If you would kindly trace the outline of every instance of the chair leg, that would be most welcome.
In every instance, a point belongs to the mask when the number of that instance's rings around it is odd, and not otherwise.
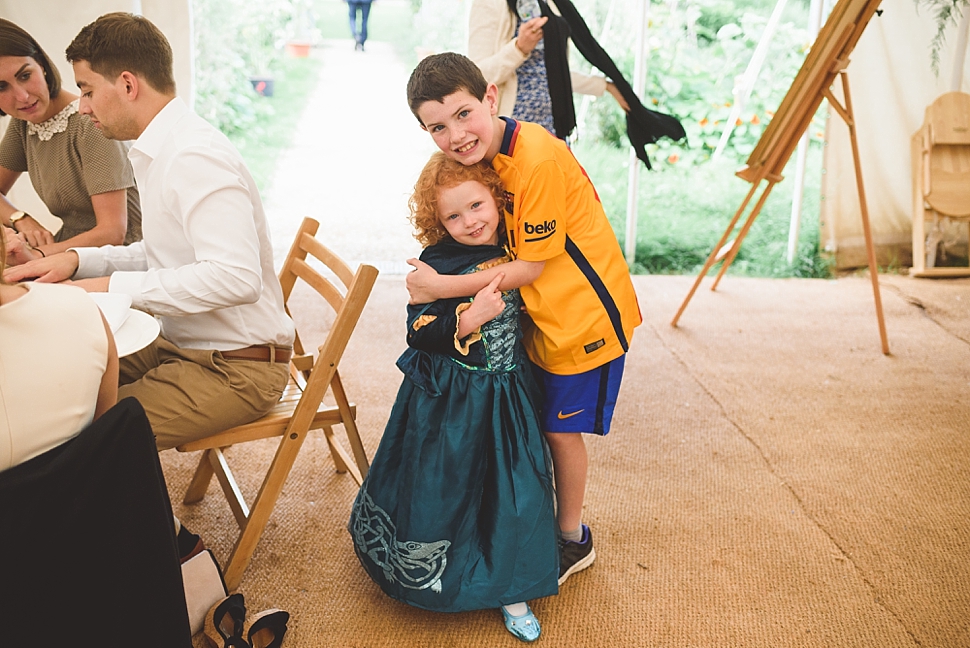
[[[357,483],[362,483],[362,478],[366,477],[369,467],[369,462],[356,424],[355,413],[351,410],[348,399],[338,372],[335,371],[331,384],[331,388],[340,411],[346,434],[354,456],[354,460],[361,478]]]
[[[332,426],[325,426],[321,428],[324,434],[330,450],[332,458],[334,462],[336,472],[342,474],[348,471],[349,456],[338,443],[335,438]]]
[[[245,528],[250,514],[250,510],[229,466],[222,448],[215,448],[209,451],[209,459],[212,467],[225,495],[228,504],[236,519],[237,523],[241,529]]]
[[[224,570],[224,579],[228,589],[232,591],[238,587],[243,575],[251,560],[256,546],[272,512],[305,438],[306,434],[299,434],[294,440],[286,435],[283,439],[250,510],[247,522],[241,532]]]
[[[208,454],[212,450],[206,450],[201,453],[199,464],[183,498],[183,504],[193,504],[200,501],[204,498],[207,489],[213,475],[213,469],[209,459]]]
[[[358,485],[362,484],[363,479],[360,472],[354,463],[351,457],[335,438],[332,426],[324,426],[323,430],[329,446],[335,464],[336,472],[341,473],[349,473]]]

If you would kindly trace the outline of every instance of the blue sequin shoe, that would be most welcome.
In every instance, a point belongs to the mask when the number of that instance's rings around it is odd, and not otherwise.
[[[527,642],[534,642],[539,638],[541,631],[540,625],[528,604],[526,613],[520,616],[513,616],[507,612],[504,606],[500,607],[506,627],[511,634],[522,641]]]

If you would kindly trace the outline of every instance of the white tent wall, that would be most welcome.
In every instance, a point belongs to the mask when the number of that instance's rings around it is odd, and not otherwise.
[[[72,67],[65,60],[64,51],[82,27],[93,21],[103,14],[115,11],[136,11],[147,17],[161,29],[172,44],[176,83],[180,96],[191,104],[193,89],[192,49],[193,45],[190,0],[87,0],[81,3],[74,0],[39,0],[32,2],[21,0],[0,0],[0,16],[17,24],[33,36],[44,49],[61,74],[64,88],[77,93]],[[17,181],[9,196],[13,204],[35,216],[48,227],[60,228],[59,220],[52,216],[37,196],[25,174]],[[0,122],[0,134],[5,133],[9,117],[1,117]]]
[[[852,54],[848,72],[850,92],[856,121],[864,185],[878,261],[882,265],[910,265],[912,250],[912,173],[910,138],[923,122],[925,108],[940,95],[954,89],[950,87],[957,30],[954,26],[948,30],[946,44],[940,55],[939,77],[931,71],[930,45],[936,30],[933,12],[925,8],[917,10],[914,0],[882,0],[883,15],[873,17]],[[848,128],[838,116],[831,115],[827,127],[821,207],[821,243],[826,250],[834,253],[837,268],[866,266],[866,252]],[[970,90],[970,78],[965,70],[962,91]],[[841,83],[833,84],[834,95],[842,99]]]

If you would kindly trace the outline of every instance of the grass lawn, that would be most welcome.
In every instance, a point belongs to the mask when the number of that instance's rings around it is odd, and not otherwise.
[[[322,64],[320,60],[311,56],[307,58],[284,58],[278,67],[272,71],[274,79],[274,93],[272,97],[262,97],[257,100],[260,117],[251,128],[230,134],[229,138],[241,153],[261,192],[265,191],[269,185],[281,152],[290,146],[296,131],[296,125],[307,102],[307,97],[314,90]]]
[[[663,274],[697,273],[752,186],[734,175],[739,163],[725,160],[689,167],[677,167],[655,158],[652,172],[641,167],[638,196],[636,261],[631,269],[634,273]],[[829,264],[819,253],[819,191],[821,150],[814,146],[809,153],[798,248],[795,261],[790,267],[786,259],[793,182],[794,162],[786,169],[786,180],[777,185],[754,223],[728,273],[775,277],[826,277],[830,275]],[[622,245],[625,238],[628,177],[628,153],[601,143],[580,141],[574,148],[577,157],[592,179]]]

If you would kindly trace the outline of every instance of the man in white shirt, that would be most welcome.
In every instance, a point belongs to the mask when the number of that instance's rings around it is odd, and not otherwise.
[[[79,248],[10,269],[6,278],[14,280],[36,277],[38,281],[70,280],[88,290],[130,294],[133,306],[159,316],[162,335],[148,348],[122,359],[119,398],[134,396],[143,404],[162,450],[257,419],[277,403],[287,382],[294,327],[284,310],[282,291],[274,270],[270,236],[257,188],[239,153],[223,134],[195,114],[176,96],[170,45],[158,28],[145,18],[125,13],[107,14],[82,29],[66,51],[82,93],[80,108],[109,139],[134,140],[129,155],[141,195],[144,241],[127,246]]]

